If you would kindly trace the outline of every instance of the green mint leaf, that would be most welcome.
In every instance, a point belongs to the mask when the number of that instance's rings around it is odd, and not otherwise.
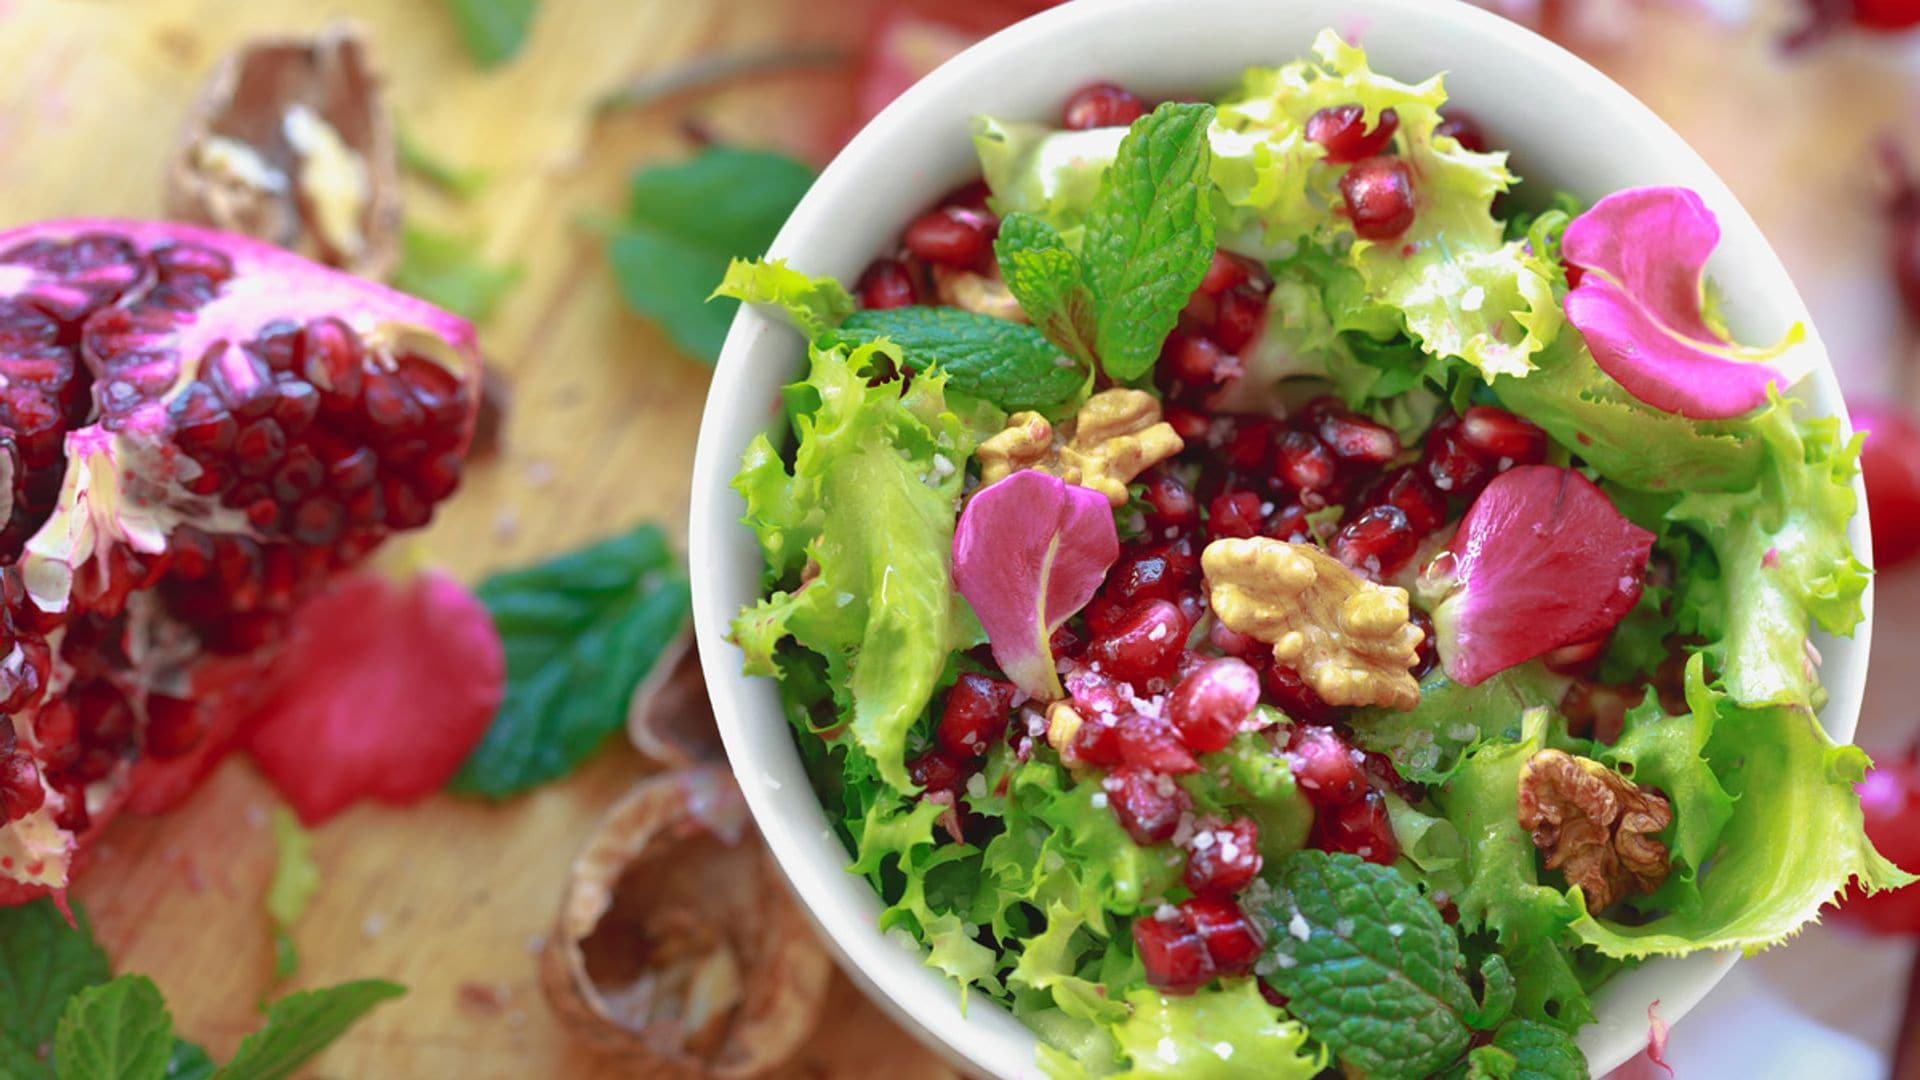
[[[1398,872],[1349,855],[1303,850],[1286,857],[1272,875],[1273,897],[1258,908],[1268,925],[1268,946],[1258,969],[1289,1002],[1289,1012],[1349,1065],[1370,1076],[1425,1076],[1448,1066],[1466,1050],[1470,1032],[1461,1018],[1476,1006],[1459,969],[1463,962],[1457,939],[1432,903]]]
[[[812,342],[837,326],[855,310],[855,300],[838,281],[830,277],[811,277],[788,266],[784,260],[734,258],[729,264],[724,278],[707,301],[724,297],[742,302],[773,306],[778,309]]]
[[[60,1080],[163,1080],[173,1048],[172,1020],[159,989],[145,976],[124,975],[109,982],[84,988],[70,998],[59,1023],[54,1046],[54,1059]]]
[[[165,1080],[210,1080],[217,1067],[204,1049],[193,1043],[176,1038],[164,1072]]]
[[[1508,1051],[1489,1045],[1473,1048],[1468,1055],[1464,1071],[1456,1071],[1448,1076],[1457,1076],[1464,1080],[1513,1080],[1519,1062]]]
[[[278,1080],[293,1073],[296,1068],[332,1042],[377,1005],[405,994],[404,987],[382,980],[361,980],[327,988],[290,994],[269,1006],[264,1026],[243,1039],[231,1061],[214,1073],[214,1080]]]
[[[449,786],[454,791],[499,799],[568,773],[623,722],[631,693],[684,623],[689,609],[688,584],[662,532],[654,525],[644,525],[625,534],[529,568],[500,573],[483,582],[474,592],[491,614],[504,644],[508,684],[498,714],[484,737]]]
[[[1496,954],[1490,954],[1482,962],[1479,969],[1483,986],[1478,1005],[1466,1013],[1463,1017],[1470,1026],[1478,1030],[1491,1030],[1511,1012],[1517,996],[1516,984],[1512,973],[1503,958]]]
[[[85,911],[76,903],[72,907],[75,923],[71,926],[49,898],[23,905],[0,908],[0,1019],[0,1077],[52,1080],[53,1073],[47,1062],[59,1020],[71,997],[87,986],[106,982],[111,976],[106,954],[94,943]]]
[[[483,68],[496,67],[515,56],[523,46],[537,6],[537,0],[447,0],[448,8],[467,50],[476,63]]]
[[[1051,411],[1073,401],[1086,381],[1085,374],[1032,326],[949,307],[906,307],[855,312],[827,339],[830,344],[857,346],[886,337],[902,349],[907,366],[915,368],[937,367],[948,375],[947,389],[990,402],[1007,411]]]
[[[1061,350],[1091,368],[1096,360],[1097,323],[1095,306],[1080,260],[1051,225],[1030,214],[1015,211],[1003,220],[994,246],[1004,281],[1034,326]]]
[[[1495,1035],[1491,1047],[1512,1056],[1513,1068],[1505,1075],[1512,1080],[1584,1080],[1590,1075],[1588,1062],[1571,1035],[1555,1027],[1527,1021],[1512,1021],[1502,1026]]]
[[[1215,250],[1208,130],[1215,112],[1209,105],[1166,103],[1135,123],[1123,141],[1090,210],[1082,256],[1097,311],[1096,349],[1106,373],[1118,381],[1134,381],[1150,371],[1179,314],[1204,277]]]
[[[401,256],[391,281],[395,288],[419,297],[477,323],[489,317],[507,292],[519,281],[522,272],[518,266],[497,267],[481,262],[473,242],[465,238],[409,225],[403,231]]]
[[[776,153],[710,146],[688,162],[642,169],[632,179],[626,218],[609,239],[608,253],[623,299],[633,309],[654,319],[680,349],[712,364],[737,310],[737,300],[705,301],[725,275],[731,258],[761,255],[813,181],[813,171],[800,162]]]
[[[471,198],[484,189],[489,179],[486,173],[477,169],[455,165],[420,142],[409,129],[402,127],[396,131],[396,144],[399,163],[402,169],[430,185],[459,199]]]
[[[271,823],[277,850],[276,866],[266,897],[266,907],[273,923],[275,954],[275,981],[290,977],[298,967],[298,956],[291,934],[292,927],[300,919],[319,884],[319,873],[311,854],[311,838],[288,808],[276,805],[271,812]]]

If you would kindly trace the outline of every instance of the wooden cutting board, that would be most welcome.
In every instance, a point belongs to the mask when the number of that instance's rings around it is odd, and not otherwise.
[[[502,457],[476,470],[411,553],[469,578],[555,552],[652,518],[683,537],[693,446],[708,370],[678,354],[651,324],[624,311],[585,216],[617,213],[633,165],[687,153],[681,116],[740,141],[804,150],[848,123],[852,84],[847,70],[756,81],[725,92],[593,122],[590,103],[627,78],[667,68],[705,50],[858,39],[854,21],[788,0],[730,0],[725,5],[668,0],[546,0],[526,50],[506,68],[483,74],[467,58],[439,1],[308,4],[293,0],[161,0],[115,5],[0,1],[0,225],[72,215],[158,215],[163,157],[201,78],[218,57],[254,34],[315,31],[337,10],[366,26],[402,126],[437,154],[492,175],[484,194],[465,206],[410,188],[408,215],[482,240],[488,260],[522,264],[525,277],[481,335],[486,353],[514,382]],[[293,988],[381,975],[410,987],[315,1061],[311,1074],[345,1077],[613,1076],[573,1050],[541,998],[534,958],[556,914],[565,870],[592,822],[647,766],[617,741],[576,776],[499,807],[442,797],[405,812],[368,806],[345,813],[314,834],[322,885],[295,935],[303,963]],[[275,796],[246,764],[234,759],[183,809],[165,819],[116,822],[78,890],[117,969],[150,974],[166,994],[179,1030],[223,1059],[255,1025],[272,964],[263,898],[274,855],[264,817]],[[952,1074],[839,979],[817,1036],[793,1067],[800,1076],[944,1077]]]
[[[582,216],[618,208],[632,164],[686,152],[679,119],[690,114],[725,137],[797,149],[819,145],[845,125],[853,97],[845,70],[769,79],[640,113],[592,121],[588,105],[611,86],[711,49],[858,43],[863,7],[780,0],[546,0],[527,50],[507,68],[482,74],[467,61],[437,1],[338,0],[325,6],[367,26],[402,125],[439,154],[493,175],[483,196],[462,206],[410,189],[409,215],[482,238],[488,259],[522,264],[526,276],[481,336],[488,354],[515,382],[502,458],[476,471],[413,552],[471,578],[655,518],[683,536],[689,465],[707,374],[621,305]],[[322,886],[295,935],[304,961],[295,987],[382,975],[411,987],[315,1062],[315,1076],[601,1076],[556,1026],[539,992],[533,959],[554,916],[565,867],[592,820],[646,768],[634,754],[614,746],[575,776],[500,807],[444,798],[404,812],[366,806],[345,813],[315,834]],[[1877,250],[1883,234],[1861,166],[1867,141],[1884,127],[1912,126],[1911,53],[1858,43],[1782,67],[1762,33],[1728,36],[1698,16],[1632,7],[1638,29],[1590,53],[1660,111],[1712,159],[1783,251],[1846,371],[1861,385],[1888,391],[1905,345]],[[117,5],[0,0],[0,225],[54,216],[159,213],[161,160],[200,78],[219,55],[253,34],[319,29],[328,16],[297,0],[157,0]],[[118,969],[150,974],[166,992],[180,1030],[223,1057],[256,1022],[255,1001],[269,989],[270,947],[262,900],[274,853],[264,818],[274,796],[245,764],[230,761],[188,806],[166,819],[117,822],[79,890]],[[792,1074],[839,1077],[951,1076],[840,979],[822,1025]],[[1900,696],[1874,694],[1868,709],[1890,729]],[[1882,649],[1901,645],[1883,607]]]

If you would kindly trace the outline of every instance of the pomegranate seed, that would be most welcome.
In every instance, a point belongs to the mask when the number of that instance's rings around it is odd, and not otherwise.
[[[1289,431],[1281,437],[1277,451],[1277,473],[1290,487],[1303,492],[1321,491],[1331,486],[1335,480],[1336,464],[1333,454],[1326,445],[1309,432]]]
[[[1476,450],[1465,442],[1458,419],[1449,417],[1437,424],[1428,435],[1420,466],[1435,488],[1445,495],[1470,499],[1482,489],[1492,476],[1491,464]]]
[[[1265,321],[1267,310],[1266,294],[1249,283],[1228,290],[1220,295],[1217,302],[1217,311],[1210,335],[1224,350],[1235,355],[1242,355],[1258,336]]]
[[[1164,918],[1157,914],[1144,914],[1133,919],[1131,930],[1148,984],[1164,993],[1179,995],[1192,994],[1212,980],[1215,973],[1206,943],[1179,908],[1166,908]]]
[[[183,452],[197,459],[205,459],[223,455],[232,447],[238,431],[238,425],[211,389],[201,383],[192,383],[167,407],[174,426],[174,440]]]
[[[321,410],[338,415],[351,411],[358,402],[365,383],[362,351],[355,333],[338,319],[326,318],[309,323],[303,329],[298,351],[298,369],[303,378],[321,392]]]
[[[1260,700],[1260,682],[1258,673],[1241,659],[1225,658],[1211,661],[1183,678],[1174,689],[1168,703],[1168,715],[1188,748],[1199,754],[1225,749]]]
[[[1430,617],[1426,612],[1418,608],[1410,608],[1409,614],[1412,625],[1421,630],[1423,635],[1416,652],[1416,662],[1411,671],[1416,679],[1422,679],[1438,666],[1439,660],[1434,626]]]
[[[1176,329],[1169,337],[1162,354],[1167,363],[1167,371],[1177,379],[1193,386],[1208,387],[1224,383],[1239,374],[1238,362],[1226,355],[1218,344],[1206,337],[1188,334]]]
[[[1261,511],[1263,501],[1258,494],[1245,490],[1221,495],[1210,503],[1207,527],[1209,536],[1215,539],[1230,538],[1248,538],[1262,534]]]
[[[1247,281],[1250,275],[1248,267],[1237,257],[1222,249],[1217,249],[1198,289],[1201,294],[1216,295]]]
[[[1176,568],[1166,549],[1133,549],[1127,551],[1108,573],[1102,593],[1130,610],[1142,601],[1154,599],[1172,600],[1177,597],[1186,574],[1181,572],[1185,567]]]
[[[1545,462],[1548,448],[1548,435],[1537,426],[1507,411],[1492,406],[1478,405],[1469,408],[1462,416],[1458,429],[1460,438],[1465,444],[1485,457],[1498,460],[1502,469],[1510,465],[1530,465]]]
[[[1199,525],[1199,506],[1190,489],[1180,479],[1163,469],[1155,469],[1147,474],[1144,483],[1144,497],[1148,505],[1145,517],[1150,528],[1156,530],[1176,529],[1184,532]]]
[[[1349,805],[1360,799],[1369,788],[1360,766],[1361,758],[1332,728],[1311,725],[1296,728],[1288,744],[1287,752],[1292,761],[1292,769],[1301,792],[1316,808],[1327,809]]]
[[[57,780],[50,780],[49,785],[63,800],[63,806],[55,815],[54,821],[57,826],[76,835],[86,832],[92,823],[87,805],[85,791],[86,781],[73,777],[62,776]]]
[[[1089,644],[1089,662],[1108,675],[1136,684],[1155,678],[1166,678],[1175,671],[1188,629],[1178,607],[1165,600],[1151,600],[1137,608],[1110,633],[1097,637]]]
[[[1329,546],[1329,554],[1370,578],[1378,579],[1390,576],[1402,567],[1416,552],[1420,539],[1410,526],[1405,513],[1395,506],[1381,505],[1367,509],[1341,527]]]
[[[1262,471],[1272,460],[1275,436],[1279,430],[1279,422],[1271,417],[1259,416],[1232,416],[1226,427],[1226,434],[1217,451],[1220,460],[1233,469],[1250,472]]]
[[[1165,718],[1144,714],[1131,714],[1121,718],[1116,725],[1120,757],[1124,765],[1160,774],[1177,775],[1198,771],[1199,766],[1189,750],[1183,743],[1181,733]]]
[[[1306,508],[1298,503],[1290,503],[1275,511],[1263,524],[1261,535],[1291,543],[1303,543],[1312,541],[1312,529]]]
[[[1122,755],[1118,725],[1113,719],[1097,716],[1085,718],[1069,743],[1069,752],[1063,757],[1098,768],[1115,768],[1122,763]]]
[[[970,269],[980,264],[991,252],[992,236],[984,214],[942,207],[922,215],[909,225],[902,241],[909,252],[927,262],[962,269]]]
[[[1337,711],[1330,706],[1290,668],[1274,663],[1263,667],[1263,689],[1268,699],[1291,719],[1301,723],[1323,723],[1332,719]]]
[[[1196,444],[1205,439],[1212,425],[1206,415],[1195,410],[1175,404],[1167,406],[1164,413],[1164,418],[1185,443]]]
[[[1129,91],[1111,82],[1096,82],[1076,90],[1065,102],[1062,112],[1062,127],[1068,130],[1080,130],[1129,125],[1147,113],[1147,107],[1143,100]]]
[[[1435,130],[1435,136],[1451,136],[1466,150],[1477,153],[1489,153],[1490,143],[1484,130],[1475,116],[1463,110],[1450,107],[1443,111],[1442,118]]]
[[[1214,820],[1200,822],[1187,846],[1188,855],[1183,874],[1183,883],[1196,895],[1233,895],[1249,885],[1263,864],[1258,849],[1258,826],[1251,818],[1240,817],[1227,824]]]
[[[1138,845],[1146,846],[1165,841],[1176,832],[1181,814],[1188,808],[1185,794],[1171,778],[1131,766],[1123,766],[1109,774],[1102,782],[1102,789],[1108,797],[1108,804],[1123,828]]]
[[[1362,507],[1389,506],[1398,508],[1405,517],[1409,528],[1418,536],[1427,536],[1445,524],[1447,513],[1447,500],[1420,471],[1412,466],[1405,466],[1390,473],[1363,498]]]
[[[915,785],[923,788],[923,795],[944,792],[954,792],[961,788],[972,771],[970,766],[939,750],[930,750],[910,761],[907,766],[909,778]]]
[[[0,647],[0,653],[19,649],[19,661],[0,667],[0,717],[18,712],[39,699],[46,688],[51,671],[52,657],[50,648],[43,639],[23,637],[15,640],[11,648]]]
[[[1233,899],[1219,896],[1195,896],[1178,905],[1202,940],[1214,968],[1221,975],[1239,975],[1249,973],[1260,954],[1263,943],[1260,933]]]
[[[994,741],[1005,734],[1015,689],[1012,683],[973,673],[963,673],[948,694],[935,733],[936,742],[946,752],[960,758],[984,756]]]
[[[1083,642],[1073,631],[1063,624],[1052,632],[1049,638],[1050,651],[1057,657],[1078,655]]]
[[[1325,808],[1316,815],[1309,839],[1310,845],[1321,850],[1354,854],[1367,861],[1382,865],[1392,865],[1399,857],[1399,844],[1394,836],[1384,800],[1378,792],[1369,789],[1361,800],[1336,808]]]
[[[1353,163],[1380,153],[1386,149],[1399,124],[1397,113],[1389,108],[1379,113],[1374,127],[1368,128],[1364,123],[1364,109],[1358,103],[1322,108],[1310,117],[1305,126],[1306,137],[1326,149],[1326,162],[1337,164]]]
[[[1895,282],[1910,318],[1920,319],[1920,213],[1908,213],[1895,226],[1893,256]]]
[[[1410,803],[1417,803],[1426,797],[1425,786],[1407,780],[1401,776],[1389,756],[1375,752],[1364,752],[1362,768],[1372,786],[1377,789],[1390,791]]]
[[[200,743],[212,721],[205,708],[194,702],[161,695],[150,695],[147,700],[147,724],[144,730],[144,750],[148,757],[164,760],[176,758],[187,753]]]
[[[1223,623],[1214,622],[1209,629],[1209,641],[1222,652],[1230,656],[1243,658],[1256,655],[1264,648],[1264,644],[1252,637],[1232,630]]]
[[[0,756],[0,824],[15,821],[37,810],[43,805],[45,793],[41,785],[39,771],[33,759],[27,752],[17,750]]]
[[[1383,464],[1398,454],[1401,450],[1398,438],[1392,430],[1367,418],[1342,410],[1323,414],[1316,426],[1318,436],[1340,460],[1348,462],[1373,465]]]
[[[855,291],[862,308],[873,310],[891,309],[913,305],[917,299],[912,277],[905,264],[895,259],[881,258],[869,265],[857,281]]]
[[[1357,236],[1369,240],[1385,240],[1397,237],[1409,228],[1416,217],[1412,176],[1405,162],[1395,157],[1370,157],[1348,167],[1339,184],[1347,212]]]

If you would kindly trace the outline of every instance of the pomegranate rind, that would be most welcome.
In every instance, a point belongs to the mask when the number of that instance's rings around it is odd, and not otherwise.
[[[1696,419],[1724,419],[1741,416],[1765,404],[1769,385],[1791,383],[1787,370],[1762,362],[1779,358],[1804,338],[1804,327],[1797,324],[1771,348],[1751,349],[1736,345],[1706,312],[1705,266],[1721,235],[1716,218],[1694,191],[1677,187],[1647,187],[1615,192],[1569,223],[1562,240],[1563,260],[1583,271],[1580,282],[1563,300],[1567,319],[1581,332],[1598,366],[1636,398],[1659,409]]]
[[[342,578],[298,611],[280,665],[283,675],[247,738],[249,754],[309,826],[320,823],[364,797],[399,806],[414,803],[444,786],[487,730],[505,690],[505,653],[486,608],[456,580],[432,571],[401,584],[369,571]]]
[[[1478,685],[1490,676],[1563,646],[1604,636],[1637,604],[1655,535],[1626,519],[1599,488],[1575,470],[1544,465],[1517,467],[1499,475],[1467,510],[1449,546],[1422,573],[1424,585],[1451,589],[1433,613],[1441,661],[1449,678],[1465,686]]]
[[[747,830],[743,800],[725,768],[705,767],[655,775],[635,786],[601,820],[571,869],[556,928],[541,959],[542,986],[564,1025],[588,1048],[648,1076],[721,1078],[731,1080],[770,1074],[787,1062],[819,1022],[833,967],[758,839]],[[617,907],[647,898],[621,891],[622,878],[638,859],[676,842],[672,874],[700,872],[688,863],[734,851],[747,856],[729,866],[738,872],[700,882],[718,888],[705,905],[682,905],[672,916],[723,943],[738,971],[751,974],[735,983],[706,979],[705,992],[733,1002],[707,1029],[707,1044],[693,1049],[673,1009],[642,1018],[633,1013],[645,975],[632,986],[602,986],[589,973],[589,939]],[[675,942],[648,941],[648,959],[675,958]],[[703,991],[698,977],[689,982],[690,995]]]

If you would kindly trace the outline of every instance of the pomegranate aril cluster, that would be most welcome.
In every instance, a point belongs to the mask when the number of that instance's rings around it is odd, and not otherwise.
[[[1199,896],[1135,917],[1130,929],[1149,984],[1166,993],[1189,994],[1201,989],[1215,978],[1242,975],[1251,972],[1264,943],[1261,931],[1233,899],[1209,895]]]

